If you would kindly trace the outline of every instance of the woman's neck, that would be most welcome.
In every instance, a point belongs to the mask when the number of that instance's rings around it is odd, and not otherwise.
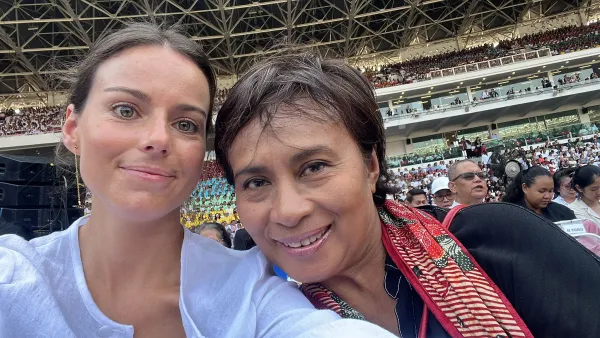
[[[581,199],[587,206],[593,209],[600,207],[600,202],[596,200],[590,200],[586,198],[584,197],[586,196],[582,196]]]
[[[528,208],[538,214],[543,214],[543,212],[542,208],[536,207],[535,207],[528,202],[526,198],[524,198],[525,203]]]
[[[563,197],[564,200],[569,204],[570,204],[576,201],[576,196],[574,197],[566,197],[568,198]]]
[[[161,218],[150,222],[136,223],[117,217],[112,213],[104,208],[102,202],[93,201],[94,210],[87,223],[79,229],[79,240],[82,260],[86,279],[93,278],[98,278],[111,289],[126,285],[130,287],[172,287],[179,284],[181,252],[184,234],[179,217],[179,208]]]
[[[376,215],[376,225],[370,236],[364,241],[365,245],[363,249],[355,252],[357,259],[354,263],[347,264],[348,268],[339,274],[320,283],[336,294],[343,300],[367,317],[377,308],[378,300],[389,298],[384,288],[385,268],[385,261],[387,254],[381,239],[381,227],[378,215]]]

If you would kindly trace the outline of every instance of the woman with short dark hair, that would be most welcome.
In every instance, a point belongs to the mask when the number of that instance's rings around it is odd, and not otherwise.
[[[386,166],[384,125],[371,86],[360,73],[338,60],[326,60],[309,53],[296,55],[281,55],[255,65],[233,87],[217,118],[215,140],[217,159],[224,168],[228,181],[235,186],[239,217],[259,248],[291,277],[303,283],[302,288],[309,299],[319,307],[334,309],[343,317],[364,319],[375,323],[400,336],[450,337],[469,333],[474,336],[494,335],[531,336],[526,326],[484,272],[473,264],[469,253],[460,249],[455,239],[432,218],[385,199],[386,194],[395,192]],[[440,294],[460,301],[452,306],[440,298]],[[441,235],[449,245],[437,244]],[[482,284],[486,294],[472,283]],[[439,276],[438,283],[427,276]],[[476,304],[477,311],[465,302]]]
[[[310,53],[280,55],[256,64],[233,87],[217,118],[215,148],[218,160],[225,170],[226,178],[235,188],[240,219],[260,249],[292,278],[301,282],[304,293],[317,307],[333,309],[343,317],[363,319],[377,324],[401,337],[533,337],[524,320],[532,322],[539,336],[547,336],[548,332],[573,332],[571,324],[555,320],[552,312],[545,316],[544,307],[537,306],[553,295],[533,293],[541,268],[536,266],[539,256],[532,250],[518,260],[533,262],[533,270],[503,269],[511,260],[505,258],[519,239],[500,243],[502,253],[473,250],[497,277],[508,294],[515,296],[510,301],[458,240],[430,215],[384,199],[387,193],[393,193],[385,162],[385,128],[371,86],[360,73],[339,60],[327,60]],[[511,291],[523,287],[514,285],[515,280],[528,281],[525,293]],[[477,237],[474,241],[480,245],[496,239]],[[478,218],[476,229],[485,228],[486,218]],[[566,318],[576,317],[576,311],[562,310]],[[565,273],[580,275],[570,266],[564,266]],[[541,242],[539,251],[547,252],[549,245]],[[570,287],[562,280],[558,282],[564,290]],[[512,301],[522,306],[515,311]],[[552,231],[553,236],[567,235]],[[582,326],[579,333],[591,328]],[[576,244],[568,239],[567,246]],[[464,209],[478,209],[479,205]],[[495,274],[500,268],[502,276]]]

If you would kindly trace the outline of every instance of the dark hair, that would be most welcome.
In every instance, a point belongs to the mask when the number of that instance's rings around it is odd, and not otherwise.
[[[554,189],[557,196],[561,195],[560,194],[560,187],[564,178],[568,178],[575,170],[574,168],[566,168],[558,171],[553,175],[554,185]]]
[[[232,244],[229,234],[223,225],[220,224],[215,222],[208,222],[210,223],[205,223],[201,224],[194,229],[194,233],[200,234],[201,231],[206,230],[213,229],[217,231],[220,235],[221,239],[227,248],[231,248]]]
[[[422,195],[427,196],[424,190],[414,188],[416,189],[411,189],[411,190],[407,192],[407,196],[406,200],[410,203],[412,203],[414,196]]]
[[[507,189],[506,193],[502,199],[503,202],[514,203],[519,203],[524,197],[524,193],[522,187],[524,183],[527,187],[531,187],[536,181],[537,177],[544,176],[552,177],[551,173],[546,169],[540,166],[534,166],[520,172],[519,172]]]
[[[586,165],[576,169],[573,174],[573,178],[571,182],[572,186],[576,191],[580,195],[586,187],[594,183],[595,179],[600,176],[600,167],[593,165]],[[577,189],[576,186],[579,186],[580,190]]]
[[[75,68],[75,72],[67,80],[71,83],[68,104],[74,104],[74,113],[81,114],[85,106],[97,69],[106,61],[124,51],[139,46],[163,46],[186,56],[194,62],[206,77],[209,85],[210,101],[206,127],[206,136],[212,129],[212,111],[216,89],[216,77],[208,58],[199,45],[195,42],[182,34],[174,27],[164,27],[149,23],[133,23],[124,28],[117,31],[96,42],[89,52]],[[55,151],[57,164],[73,166],[73,157],[60,141]]]
[[[253,66],[232,88],[218,114],[215,129],[215,151],[218,162],[223,167],[228,183],[234,184],[233,175],[228,156],[228,152],[235,138],[243,128],[256,118],[260,120],[264,129],[268,127],[276,114],[284,114],[277,109],[282,106],[291,106],[295,108],[293,113],[321,122],[341,121],[360,149],[365,159],[369,158],[374,149],[378,158],[380,175],[373,198],[378,205],[384,203],[386,194],[393,193],[397,190],[389,184],[391,176],[387,169],[385,154],[386,147],[383,120],[377,104],[371,84],[359,71],[349,66],[340,60],[324,59],[310,52],[278,55]],[[306,111],[298,102],[306,98],[320,108],[316,113]]]
[[[248,250],[256,246],[256,244],[252,238],[249,234],[246,229],[242,228],[242,229],[237,230],[234,236],[234,250],[243,251]]]

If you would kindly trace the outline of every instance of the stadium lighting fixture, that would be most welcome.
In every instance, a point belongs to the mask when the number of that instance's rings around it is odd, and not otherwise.
[[[487,79],[485,77],[481,79],[484,81]]]
[[[569,62],[570,61],[566,61],[565,64],[568,64]]]
[[[428,94],[432,93],[430,92],[432,91],[428,91]]]
[[[513,71],[512,74],[513,75],[516,73]]]
[[[536,71],[539,73],[542,71],[540,70]]]
[[[430,89],[434,89],[434,87],[430,87]]]
[[[464,84],[462,83],[464,82],[460,82],[460,85]]]
[[[546,68],[545,64],[542,68]]]
[[[430,95],[426,96],[420,97],[422,99],[429,98],[432,96]]]
[[[16,114],[20,114],[20,110],[21,109],[17,108],[14,110]]]
[[[564,64],[563,66],[560,67],[563,68],[564,68]]]
[[[513,77],[509,76],[508,79],[511,79]]]

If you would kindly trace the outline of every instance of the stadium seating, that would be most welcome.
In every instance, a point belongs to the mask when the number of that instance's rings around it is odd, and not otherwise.
[[[0,111],[0,137],[7,136],[35,134],[60,131],[62,124],[61,120],[63,111],[61,107],[56,106],[52,107],[29,107],[18,109],[11,109]]]
[[[432,71],[465,65],[512,55],[519,49],[534,50],[549,48],[554,56],[555,55],[596,47],[600,44],[600,24],[594,23],[581,27],[575,26],[570,26],[525,36],[515,39],[501,41],[496,47],[488,45],[413,59],[408,61],[389,65],[382,67],[380,71],[368,70],[364,73],[373,84],[375,88],[382,88],[423,81],[431,79],[428,74]]]

